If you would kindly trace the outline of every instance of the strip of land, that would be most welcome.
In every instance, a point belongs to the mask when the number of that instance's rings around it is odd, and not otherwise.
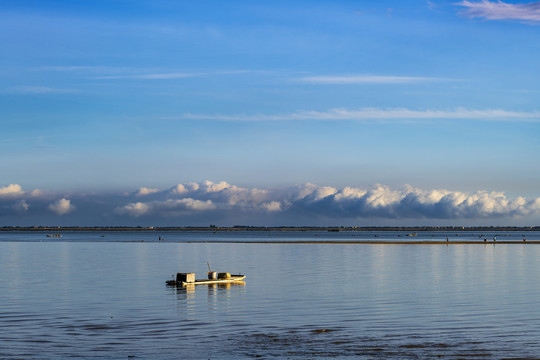
[[[273,227],[257,226],[249,226],[239,225],[228,227],[212,226],[202,227],[190,226],[180,227],[168,226],[164,227],[144,226],[117,226],[107,227],[97,226],[93,227],[79,226],[8,226],[0,227],[0,231],[55,231],[59,232],[64,231],[152,231],[157,232],[161,231],[165,232],[170,231],[212,231],[210,232],[223,231],[296,231],[300,232],[307,231],[324,231],[335,232],[348,231],[352,232],[373,231],[380,231],[427,232],[513,232],[540,231],[540,226],[517,227],[509,226],[471,226],[467,227],[459,226],[422,226],[400,227],[344,227],[326,226],[322,227],[310,226],[293,227],[287,226],[277,226]]]

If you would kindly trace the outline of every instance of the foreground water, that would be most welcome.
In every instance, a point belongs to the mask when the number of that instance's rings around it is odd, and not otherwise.
[[[318,359],[329,358],[380,359],[540,359],[540,290],[538,284],[540,245],[528,244],[421,245],[349,244],[294,244],[186,243],[190,240],[247,240],[270,235],[245,233],[227,234],[163,234],[167,241],[155,241],[155,234],[139,233],[73,233],[52,241],[40,233],[1,233],[0,241],[0,358],[5,359],[197,359],[262,358]],[[201,278],[206,275],[208,261],[214,270],[247,274],[245,285],[180,288],[167,287],[164,282],[177,271],[196,272]],[[332,241],[351,234],[298,233],[279,235],[289,240],[326,237]],[[520,241],[523,234],[496,234]],[[377,234],[380,240],[394,239],[397,234]],[[460,234],[462,238],[478,239],[477,234]],[[538,239],[538,233],[528,233],[528,239]],[[457,234],[436,234],[443,238]]]

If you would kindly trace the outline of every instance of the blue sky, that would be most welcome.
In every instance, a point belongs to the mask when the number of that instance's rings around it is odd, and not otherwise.
[[[540,219],[540,123],[540,26],[540,2],[510,1],[123,1],[31,1],[0,1],[0,126],[0,225],[60,224],[71,225],[188,225],[214,223],[231,226],[239,222],[256,225],[375,224],[379,225],[468,224],[537,225]],[[180,184],[189,190],[174,192]]]

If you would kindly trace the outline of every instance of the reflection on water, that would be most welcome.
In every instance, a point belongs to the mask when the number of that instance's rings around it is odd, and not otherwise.
[[[535,245],[455,245],[451,246],[359,245],[130,243],[0,242],[0,359],[66,359],[70,358],[103,359],[150,358],[154,359],[261,358],[321,359],[328,358],[375,359],[504,359],[533,359],[540,354],[540,312],[536,303],[540,293],[536,275],[540,272],[540,247]],[[216,269],[248,275],[245,282],[177,287],[165,286],[169,274],[181,271],[206,273],[208,260]]]
[[[241,287],[245,286],[245,281],[236,281],[232,282],[217,284],[211,284],[203,285],[187,284],[183,286],[175,286],[167,285],[167,287],[176,293],[178,300],[186,300],[195,298],[196,291],[204,292],[205,287],[207,290],[208,298],[215,298],[213,299],[222,298],[230,298],[231,294],[231,288],[239,286]]]

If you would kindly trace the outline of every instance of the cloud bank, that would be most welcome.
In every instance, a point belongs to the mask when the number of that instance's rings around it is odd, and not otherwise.
[[[530,22],[540,22],[540,1],[521,4],[511,4],[500,1],[496,1],[494,2],[486,0],[479,2],[473,2],[466,0],[456,4],[468,8],[464,13],[467,16],[484,18],[490,20],[520,20]]]
[[[507,226],[529,219],[540,220],[540,198],[528,199],[523,197],[509,198],[502,192],[492,192],[481,190],[470,193],[440,189],[420,189],[407,185],[397,190],[381,184],[365,187],[346,186],[340,189],[330,186],[323,186],[310,183],[275,189],[247,188],[229,184],[224,181],[219,182],[203,181],[177,184],[167,189],[158,189],[143,187],[136,191],[114,194],[56,194],[44,191],[24,191],[20,185],[14,184],[0,187],[0,219],[4,225],[38,225],[56,222],[63,225],[100,226],[146,225],[169,226],[207,225],[213,222],[225,226],[240,224],[255,225],[323,225],[340,224],[345,221],[350,224],[418,224],[443,222],[447,224],[490,224],[502,222]]]

